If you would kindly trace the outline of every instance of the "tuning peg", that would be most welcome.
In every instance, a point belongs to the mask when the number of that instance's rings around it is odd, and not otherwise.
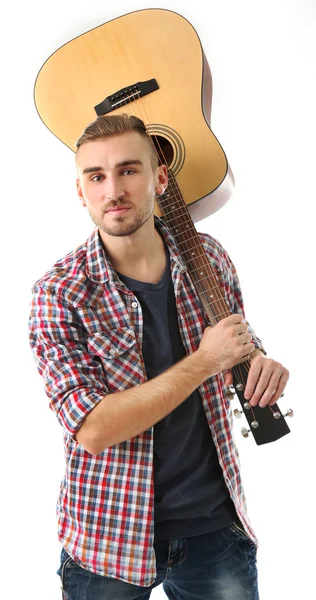
[[[230,401],[234,399],[235,394],[235,390],[233,386],[234,385],[227,386],[228,388],[227,393],[227,397]]]
[[[241,430],[243,437],[248,437],[248,435],[251,431],[250,429],[246,429],[244,426]],[[259,427],[259,423],[257,421],[253,421],[252,423],[251,421],[251,426],[253,429],[257,429]]]
[[[241,417],[243,413],[244,412],[237,409],[234,409],[233,413],[236,418],[241,418]]]
[[[294,415],[294,413],[292,409],[288,409],[286,413],[282,415],[285,417],[293,417]],[[279,419],[281,417],[281,413],[279,411],[275,411],[273,414],[273,416],[275,419]]]
[[[282,416],[287,417],[293,417],[294,415],[294,411],[292,409],[288,409],[286,413]]]
[[[281,413],[279,411],[275,411],[274,413],[273,411],[273,416],[275,419],[279,419],[281,417]]]

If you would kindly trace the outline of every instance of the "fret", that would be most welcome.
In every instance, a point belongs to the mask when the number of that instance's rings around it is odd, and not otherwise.
[[[201,282],[202,281],[209,279],[211,276],[209,275],[207,276],[206,276],[200,279],[196,279],[195,283],[197,284]],[[192,277],[195,278],[195,276]],[[217,287],[219,287],[218,285]]]
[[[230,313],[228,311],[224,311],[226,312],[218,313],[213,317],[216,318],[224,315],[225,317],[230,316]],[[210,306],[209,304],[206,304],[205,303],[204,308]]]
[[[162,207],[165,217],[169,218],[170,214],[171,216],[175,210],[182,212],[187,218],[192,220],[191,216],[187,209],[187,205],[183,206],[183,201],[179,198],[171,197],[169,194],[169,197],[165,199],[161,196],[157,198],[158,204]]]
[[[176,211],[180,211],[180,215],[176,215],[180,217],[182,212],[183,217],[186,217],[187,221],[189,222],[194,226],[192,219],[189,214],[188,214],[184,212],[183,211],[182,207],[178,207],[173,205],[174,206],[168,207],[172,210],[168,211],[166,211],[165,210],[164,215],[167,220],[172,220],[174,216]]]
[[[206,253],[203,247],[199,245],[195,245],[190,248],[181,250],[181,255],[184,260],[189,260],[183,257],[186,256],[189,252],[190,258],[190,260],[195,260],[196,259],[201,260],[199,259],[204,259],[208,260]],[[177,246],[179,246],[179,242],[178,241]],[[196,252],[200,252],[199,254]]]
[[[195,281],[194,284],[199,286],[201,288],[198,293],[202,294],[208,298],[218,298],[222,303],[226,303],[229,307],[229,302],[223,296],[220,287],[217,285],[210,287],[204,288],[204,285],[199,281]],[[214,292],[215,293],[210,293],[210,292]]]
[[[193,233],[195,237],[196,236],[196,232],[193,232],[195,231],[189,229],[189,226],[188,228],[184,230],[179,233],[172,233],[173,237],[176,238],[180,236],[182,236],[186,234],[190,234]],[[189,240],[184,240],[184,244],[187,241]],[[194,239],[194,237],[192,238],[192,237],[188,239],[191,240],[189,239]]]
[[[229,302],[220,294],[210,294],[205,290],[198,290],[199,296],[203,295],[203,302],[209,301],[210,298],[211,300],[210,305],[212,304],[219,303],[221,304],[224,309],[224,306],[226,311],[226,304],[229,308]]]
[[[175,215],[175,211],[173,211],[173,219],[171,220],[176,221],[174,225],[167,221],[169,229],[173,232],[173,231],[177,231],[181,230],[185,233],[189,228],[193,230],[194,232],[194,228],[192,223],[190,219],[185,220],[181,215]],[[174,220],[174,216],[181,218],[181,222]]]
[[[183,213],[183,217],[184,215],[187,219],[189,221],[193,224],[191,225],[194,226],[192,219],[189,213],[184,212],[182,206],[175,206],[176,202],[172,205],[167,207],[171,209],[167,211],[164,211],[164,216],[167,218],[173,218],[168,215],[174,215],[174,212],[177,211],[182,211]]]
[[[204,265],[200,265],[198,266],[194,269],[191,268],[189,269],[190,273],[191,274],[199,272],[200,275],[204,275],[206,270],[207,271],[209,270],[209,264],[208,264]],[[210,277],[212,274],[213,273],[209,273]],[[204,268],[204,272],[203,270]]]
[[[200,271],[200,273],[202,268],[203,270],[203,268],[207,270],[207,268],[208,270],[211,266],[209,262],[208,263],[200,265],[193,269],[190,267],[189,269],[190,273],[195,273],[193,272]],[[193,260],[188,260],[185,262],[190,263],[194,263],[196,259],[191,259]]]
[[[207,288],[207,290],[204,290],[199,293],[203,294],[205,296],[205,300],[209,298],[211,298],[209,299],[215,298],[221,301],[222,302],[226,302],[221,295],[217,295],[214,293],[209,293],[210,289],[211,291],[216,289],[217,291],[217,288]]]
[[[180,210],[185,214],[187,213],[186,212],[182,204],[181,199],[176,198],[169,195],[169,197],[165,199],[161,197],[159,198],[159,202],[162,206],[163,204],[167,205],[163,208],[167,208],[164,213],[168,216],[168,215],[172,213],[173,210]],[[188,216],[190,216],[189,213]]]
[[[212,287],[208,287],[201,292],[202,293],[207,295],[208,293],[214,291],[212,290],[217,290],[220,295],[221,299],[225,301],[226,301],[223,297],[220,289],[218,285],[216,285]],[[209,297],[213,297],[213,295],[211,294],[209,294]]]
[[[184,242],[180,242],[180,244],[185,244],[190,241],[194,239],[196,239],[196,235],[195,233],[195,237],[192,237],[188,239],[183,241]],[[174,238],[178,237],[178,233],[177,235],[173,235]],[[178,245],[179,245],[178,241],[177,244]]]
[[[173,205],[178,204],[181,209],[185,212],[185,207],[184,209],[181,197],[174,195],[172,195],[168,194],[170,195],[161,196],[159,197],[159,201],[161,204],[165,203],[170,209]]]
[[[211,263],[208,262],[207,264],[203,263],[204,264],[199,265],[199,261],[203,261],[203,259],[207,258],[205,255],[204,256],[200,256],[198,257],[194,256],[191,258],[186,258],[185,261],[189,267],[190,271],[191,270],[191,266],[189,265],[193,265],[196,269],[201,268],[208,268],[210,267],[212,271],[213,271]]]
[[[211,302],[205,303],[204,306],[208,306],[212,307],[217,304],[220,304],[220,307],[218,308],[225,310],[226,312],[227,308],[223,305],[223,299],[216,299]]]
[[[189,253],[190,255],[194,257],[195,258],[185,259],[187,263],[194,260],[203,259],[207,258],[204,249],[201,245],[199,245],[193,250],[200,250],[201,252],[201,254],[195,254],[195,252],[192,252],[192,249],[187,250],[183,250],[181,253],[182,257],[187,254]]]

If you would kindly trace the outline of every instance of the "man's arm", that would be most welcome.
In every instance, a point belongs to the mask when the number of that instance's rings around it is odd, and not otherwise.
[[[30,330],[30,341],[38,369],[44,380],[45,390],[50,400],[50,407],[55,411],[59,421],[69,436],[75,438],[90,453],[97,454],[114,444],[128,439],[144,431],[162,419],[181,403],[206,379],[235,365],[246,355],[253,351],[254,347],[250,342],[251,336],[246,330],[240,314],[231,316],[222,320],[213,328],[206,328],[198,350],[152,380],[120,392],[108,393],[106,377],[102,364],[88,352],[83,328],[78,319],[75,310],[65,304],[55,295],[37,285],[33,291],[32,307],[29,324]]]
[[[122,392],[118,392],[107,396],[90,412],[77,435],[77,440],[91,453],[98,454],[108,447],[137,435],[152,426],[171,412],[189,396],[203,381],[238,363],[246,355],[253,351],[254,345],[251,341],[251,335],[247,330],[240,314],[234,314],[222,320],[213,327],[207,327],[203,334],[198,350],[186,357],[162,374],[151,380]]]
[[[131,438],[143,432],[161,420],[178,406],[204,381],[212,375],[212,370],[216,372],[216,367],[211,365],[205,358],[202,352],[197,351],[191,355],[186,357],[157,377],[140,385],[121,392],[107,395],[87,416],[75,436],[78,442],[90,453],[97,454],[103,451],[108,447]]]

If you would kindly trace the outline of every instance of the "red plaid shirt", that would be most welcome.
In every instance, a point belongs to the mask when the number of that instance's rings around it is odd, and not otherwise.
[[[74,560],[87,570],[141,586],[150,586],[156,578],[156,565],[154,547],[154,516],[153,427],[130,439],[112,446],[95,456],[86,451],[75,439],[75,434],[87,415],[105,396],[143,383],[147,378],[141,352],[143,323],[141,307],[131,291],[119,279],[107,258],[97,228],[85,243],[56,263],[32,288],[32,304],[29,324],[31,345],[38,370],[42,376],[50,407],[55,413],[64,430],[65,470],[57,506],[59,540]],[[248,518],[240,472],[238,452],[233,437],[230,401],[226,398],[222,374],[217,374],[198,387],[225,481],[239,517],[249,537],[258,544]],[[188,354],[198,348],[206,324],[202,308],[181,256],[169,231],[160,219],[156,218],[156,225],[168,246],[181,336]],[[221,274],[223,291],[229,303],[229,311],[244,313],[242,295],[235,268],[226,252],[214,238],[205,234],[199,235],[213,268]],[[263,350],[261,342],[249,326],[255,346]]]

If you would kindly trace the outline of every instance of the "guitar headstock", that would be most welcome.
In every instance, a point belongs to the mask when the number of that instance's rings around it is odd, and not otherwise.
[[[249,363],[246,362],[237,365],[232,369],[233,377],[233,386],[228,396],[231,400],[236,393],[242,407],[242,411],[236,409],[233,411],[235,416],[239,418],[244,414],[250,428],[243,427],[241,431],[243,436],[247,438],[251,432],[257,444],[260,445],[275,441],[287,434],[290,430],[285,420],[285,417],[292,417],[294,413],[290,408],[283,416],[277,404],[261,408],[260,406],[252,407],[244,397],[244,392],[246,385],[249,368]]]

